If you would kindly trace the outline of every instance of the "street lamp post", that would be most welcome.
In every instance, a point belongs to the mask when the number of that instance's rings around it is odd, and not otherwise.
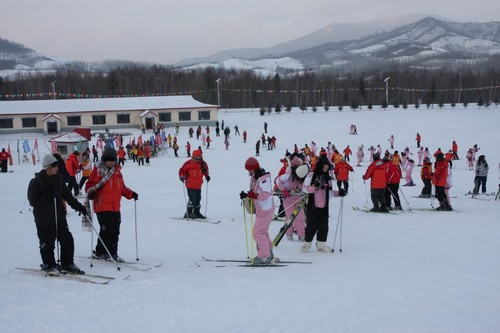
[[[55,100],[55,85],[56,81],[55,81],[51,82],[51,83],[53,95],[53,99]]]
[[[388,106],[388,100],[389,102],[388,95],[388,82],[390,78],[391,77],[388,77],[384,80],[385,84],[386,99],[386,103]]]
[[[218,104],[219,108],[221,106],[220,101],[220,85],[221,79],[217,79],[215,82],[217,83],[217,96]]]

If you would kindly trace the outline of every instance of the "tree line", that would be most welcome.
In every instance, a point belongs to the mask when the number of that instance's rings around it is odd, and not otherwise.
[[[499,103],[500,71],[495,69],[483,70],[474,70],[470,68],[462,70],[431,70],[406,68],[402,66],[395,66],[387,70],[374,70],[355,73],[306,71],[302,73],[289,73],[279,70],[275,75],[263,76],[248,70],[225,69],[211,67],[200,70],[183,70],[169,66],[129,64],[105,71],[86,70],[80,66],[68,67],[56,70],[49,74],[40,74],[0,80],[0,100],[53,99],[105,97],[191,95],[202,103],[219,105],[223,108],[265,108],[269,109],[298,107],[302,109],[307,108],[351,107],[355,109],[362,106],[382,105],[405,106],[409,104],[422,105],[463,104],[476,103],[481,106]]]

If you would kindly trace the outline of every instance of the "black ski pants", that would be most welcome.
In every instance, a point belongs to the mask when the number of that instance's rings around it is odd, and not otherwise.
[[[121,219],[121,213],[119,212],[105,211],[96,213],[100,226],[100,230],[99,234],[100,238],[97,243],[96,250],[96,255],[99,256],[107,253],[104,245],[106,246],[112,256],[117,256]],[[104,244],[101,242],[101,238]]]
[[[397,184],[387,184],[387,189],[385,193],[386,205],[388,209],[391,205],[391,196],[394,200],[394,206],[397,207],[401,207],[401,204],[399,194],[399,183],[395,183]]]
[[[60,258],[62,266],[67,266],[73,264],[74,254],[74,240],[67,223],[66,218],[58,222],[57,230],[55,224],[51,225],[36,225],[40,252],[43,264],[49,267],[56,267],[56,261],[54,255],[55,243],[57,238],[60,245]]]
[[[375,209],[384,209],[386,208],[386,204],[385,195],[386,189],[384,188],[377,189],[372,187],[371,192],[371,199]]]
[[[324,208],[311,207],[307,207],[306,212],[307,223],[305,230],[305,242],[311,242],[316,234],[316,240],[320,242],[326,242],[328,234],[329,228],[329,222],[328,218],[329,212],[328,206]]]

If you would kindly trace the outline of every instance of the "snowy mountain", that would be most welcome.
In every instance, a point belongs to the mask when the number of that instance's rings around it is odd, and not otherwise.
[[[500,22],[478,23],[462,23],[448,22],[429,17],[385,33],[380,33],[357,40],[328,43],[309,49],[288,53],[287,55],[300,61],[310,67],[338,67],[342,65],[343,69],[391,65],[395,63],[404,64],[416,67],[439,68],[444,66],[453,67],[457,65],[481,65],[500,55]]]
[[[465,65],[480,67],[498,67],[500,62],[500,22],[478,23],[465,23],[451,22],[433,17],[427,17],[414,21],[419,16],[407,16],[398,18],[356,23],[333,24],[305,36],[267,48],[253,48],[226,50],[205,58],[187,59],[175,64],[183,69],[202,69],[210,66],[219,68],[252,70],[261,75],[271,75],[275,73],[300,72],[306,68],[310,70],[332,69],[353,70],[375,67],[382,68],[396,64],[403,64],[414,67],[423,67],[433,69],[445,67],[452,68]],[[60,66],[76,66],[88,71],[109,70],[114,63],[124,65],[124,61],[110,61],[88,64],[68,62],[38,54],[34,51],[19,44],[0,39],[0,77],[10,76],[42,71],[51,71]]]
[[[278,44],[274,46],[266,48],[250,48],[223,50],[212,55],[204,57],[192,58],[184,59],[174,65],[183,67],[195,64],[206,63],[219,63],[231,58],[250,60],[279,57],[286,53],[311,48],[329,42],[336,42],[361,38],[376,32],[381,32],[393,30],[393,29],[426,17],[425,15],[411,15],[382,18],[368,21],[351,23],[333,23],[323,28],[298,38]]]
[[[0,77],[12,76],[12,75],[32,73],[36,72],[39,73],[43,71],[51,71],[61,66],[62,61],[42,55],[31,49],[19,44],[0,38]]]

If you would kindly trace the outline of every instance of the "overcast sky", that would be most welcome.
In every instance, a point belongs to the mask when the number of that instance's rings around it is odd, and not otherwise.
[[[345,23],[365,21],[386,17],[410,14],[429,14],[442,16],[454,21],[477,22],[500,21],[500,0],[359,0],[254,0],[250,1],[230,0],[133,0],[87,0],[83,1],[59,0],[0,0],[0,37],[23,45],[43,54],[71,60],[94,61],[109,59],[118,59],[170,64],[187,58],[207,56],[226,49],[253,47],[268,47],[303,36],[333,23]]]

